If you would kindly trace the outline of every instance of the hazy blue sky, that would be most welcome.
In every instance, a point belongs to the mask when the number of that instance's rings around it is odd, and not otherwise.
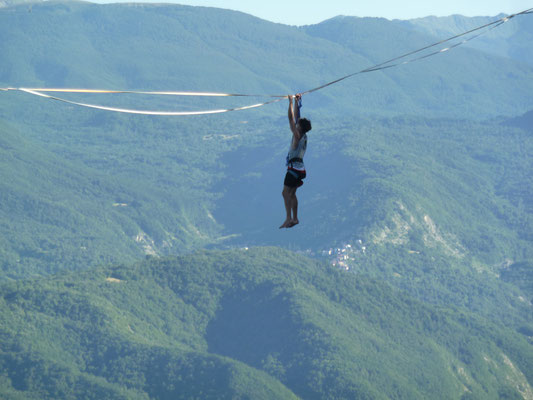
[[[508,14],[521,11],[525,9],[533,8],[533,0],[407,0],[403,1],[393,0],[252,0],[184,0],[180,1],[160,0],[154,0],[158,2],[168,2],[198,6],[208,6],[242,11],[270,21],[293,25],[313,24],[338,15],[383,17],[390,19],[407,19],[431,15],[444,16],[455,14],[461,14],[467,16],[494,16],[502,12]],[[105,0],[92,0],[101,3],[116,2]],[[143,2],[143,0],[118,0],[131,2],[132,1]],[[144,0],[144,2],[152,2],[149,0]]]

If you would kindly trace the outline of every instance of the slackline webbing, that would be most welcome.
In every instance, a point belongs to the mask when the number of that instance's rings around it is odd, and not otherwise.
[[[124,90],[49,88],[9,88],[0,88],[0,91],[19,91],[46,98],[84,107],[109,111],[124,113],[149,115],[170,116],[201,115],[222,113],[256,108],[281,101],[291,95],[271,95],[228,93],[206,92],[166,91],[146,91]],[[226,109],[220,109],[197,111],[152,111],[118,108],[78,102],[51,95],[44,93],[76,93],[99,94],[132,94],[174,96],[234,97],[254,97],[273,98],[272,100],[245,106]],[[472,29],[418,49],[393,58],[389,60],[347,75],[300,93],[303,95],[317,91],[359,74],[367,73],[392,68],[414,62],[448,51],[472,40],[502,25],[518,15],[533,14],[533,7],[521,12],[513,14]],[[478,31],[482,31],[474,35],[466,38],[445,48],[422,55],[417,54],[460,38]],[[416,56],[416,57],[405,60],[407,57]]]
[[[226,112],[242,110],[260,107],[265,105],[274,103],[282,100],[287,97],[285,96],[272,100],[266,102],[228,109],[219,109],[199,111],[153,111],[129,109],[102,106],[98,105],[77,102],[41,93],[48,90],[19,88],[14,90],[19,90],[27,93],[67,103],[84,107],[116,112],[134,114],[168,116],[202,115],[222,113]],[[83,89],[79,89],[78,93],[84,93]],[[54,91],[61,91],[60,89]]]

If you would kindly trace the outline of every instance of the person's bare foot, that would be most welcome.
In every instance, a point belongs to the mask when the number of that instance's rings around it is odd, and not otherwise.
[[[286,228],[290,227],[291,220],[285,220],[285,221],[279,228],[279,229]]]
[[[289,223],[287,227],[287,228],[291,228],[298,224],[299,224],[299,220],[297,219],[292,219]]]

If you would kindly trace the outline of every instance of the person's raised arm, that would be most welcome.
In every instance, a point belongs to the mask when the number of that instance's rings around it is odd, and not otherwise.
[[[295,124],[297,123],[300,118],[300,110],[301,98],[301,94],[296,94],[294,97],[293,113],[294,117]]]
[[[296,121],[294,117],[294,106],[293,97],[295,96],[289,95],[289,100],[288,117],[291,131],[296,136],[298,131],[296,125]]]
[[[293,96],[289,95],[288,97],[289,101],[288,116],[289,121],[292,125],[293,121]]]
[[[299,113],[299,108],[297,102],[299,99],[299,95],[294,96],[289,96],[289,103],[288,116],[291,130],[295,139],[299,140],[301,135],[297,127],[297,122],[300,116]]]

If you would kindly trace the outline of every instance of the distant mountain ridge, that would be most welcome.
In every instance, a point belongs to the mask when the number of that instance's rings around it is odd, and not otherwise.
[[[154,89],[195,90],[278,94],[305,90],[432,42],[435,38],[410,26],[382,19],[364,19],[350,18],[326,21],[320,24],[298,28],[267,22],[242,13],[210,8],[197,8],[175,5],[110,4],[102,5],[73,2],[48,2],[35,4],[30,14],[25,6],[4,8],[2,26],[7,29],[14,17],[17,21],[17,30],[0,31],[0,37],[5,38],[0,48],[10,61],[0,70],[0,83],[9,86],[109,87],[135,89]],[[496,112],[511,114],[513,109],[531,100],[527,95],[532,89],[527,83],[532,72],[507,62],[460,48],[449,54],[439,56],[402,68],[356,77],[309,97],[309,104],[321,109],[335,100],[343,110],[356,108],[361,113],[433,113],[437,107],[440,113],[483,116]],[[39,49],[43,56],[32,59],[32,46]],[[41,31],[47,32],[57,40],[47,41],[45,36],[36,35]],[[458,94],[465,90],[468,104]],[[521,22],[518,18],[510,23],[514,26]],[[209,66],[217,65],[216,74]],[[503,86],[502,71],[507,77]],[[441,101],[452,95],[454,100]],[[294,64],[306,67],[293,68]]]
[[[6,7],[15,5],[26,4],[30,4],[38,2],[45,1],[46,0],[0,0],[0,7]]]
[[[533,53],[530,49],[530,44],[533,39],[533,29],[528,16],[518,16],[501,26],[466,44],[466,46],[478,49],[488,53],[506,57],[533,65]],[[449,37],[464,32],[505,17],[505,15],[501,14],[493,17],[466,17],[459,15],[455,15],[447,17],[429,17],[414,19],[407,21],[398,21],[399,24],[413,28],[421,32],[427,33],[439,38]],[[516,10],[517,13],[523,10]]]

